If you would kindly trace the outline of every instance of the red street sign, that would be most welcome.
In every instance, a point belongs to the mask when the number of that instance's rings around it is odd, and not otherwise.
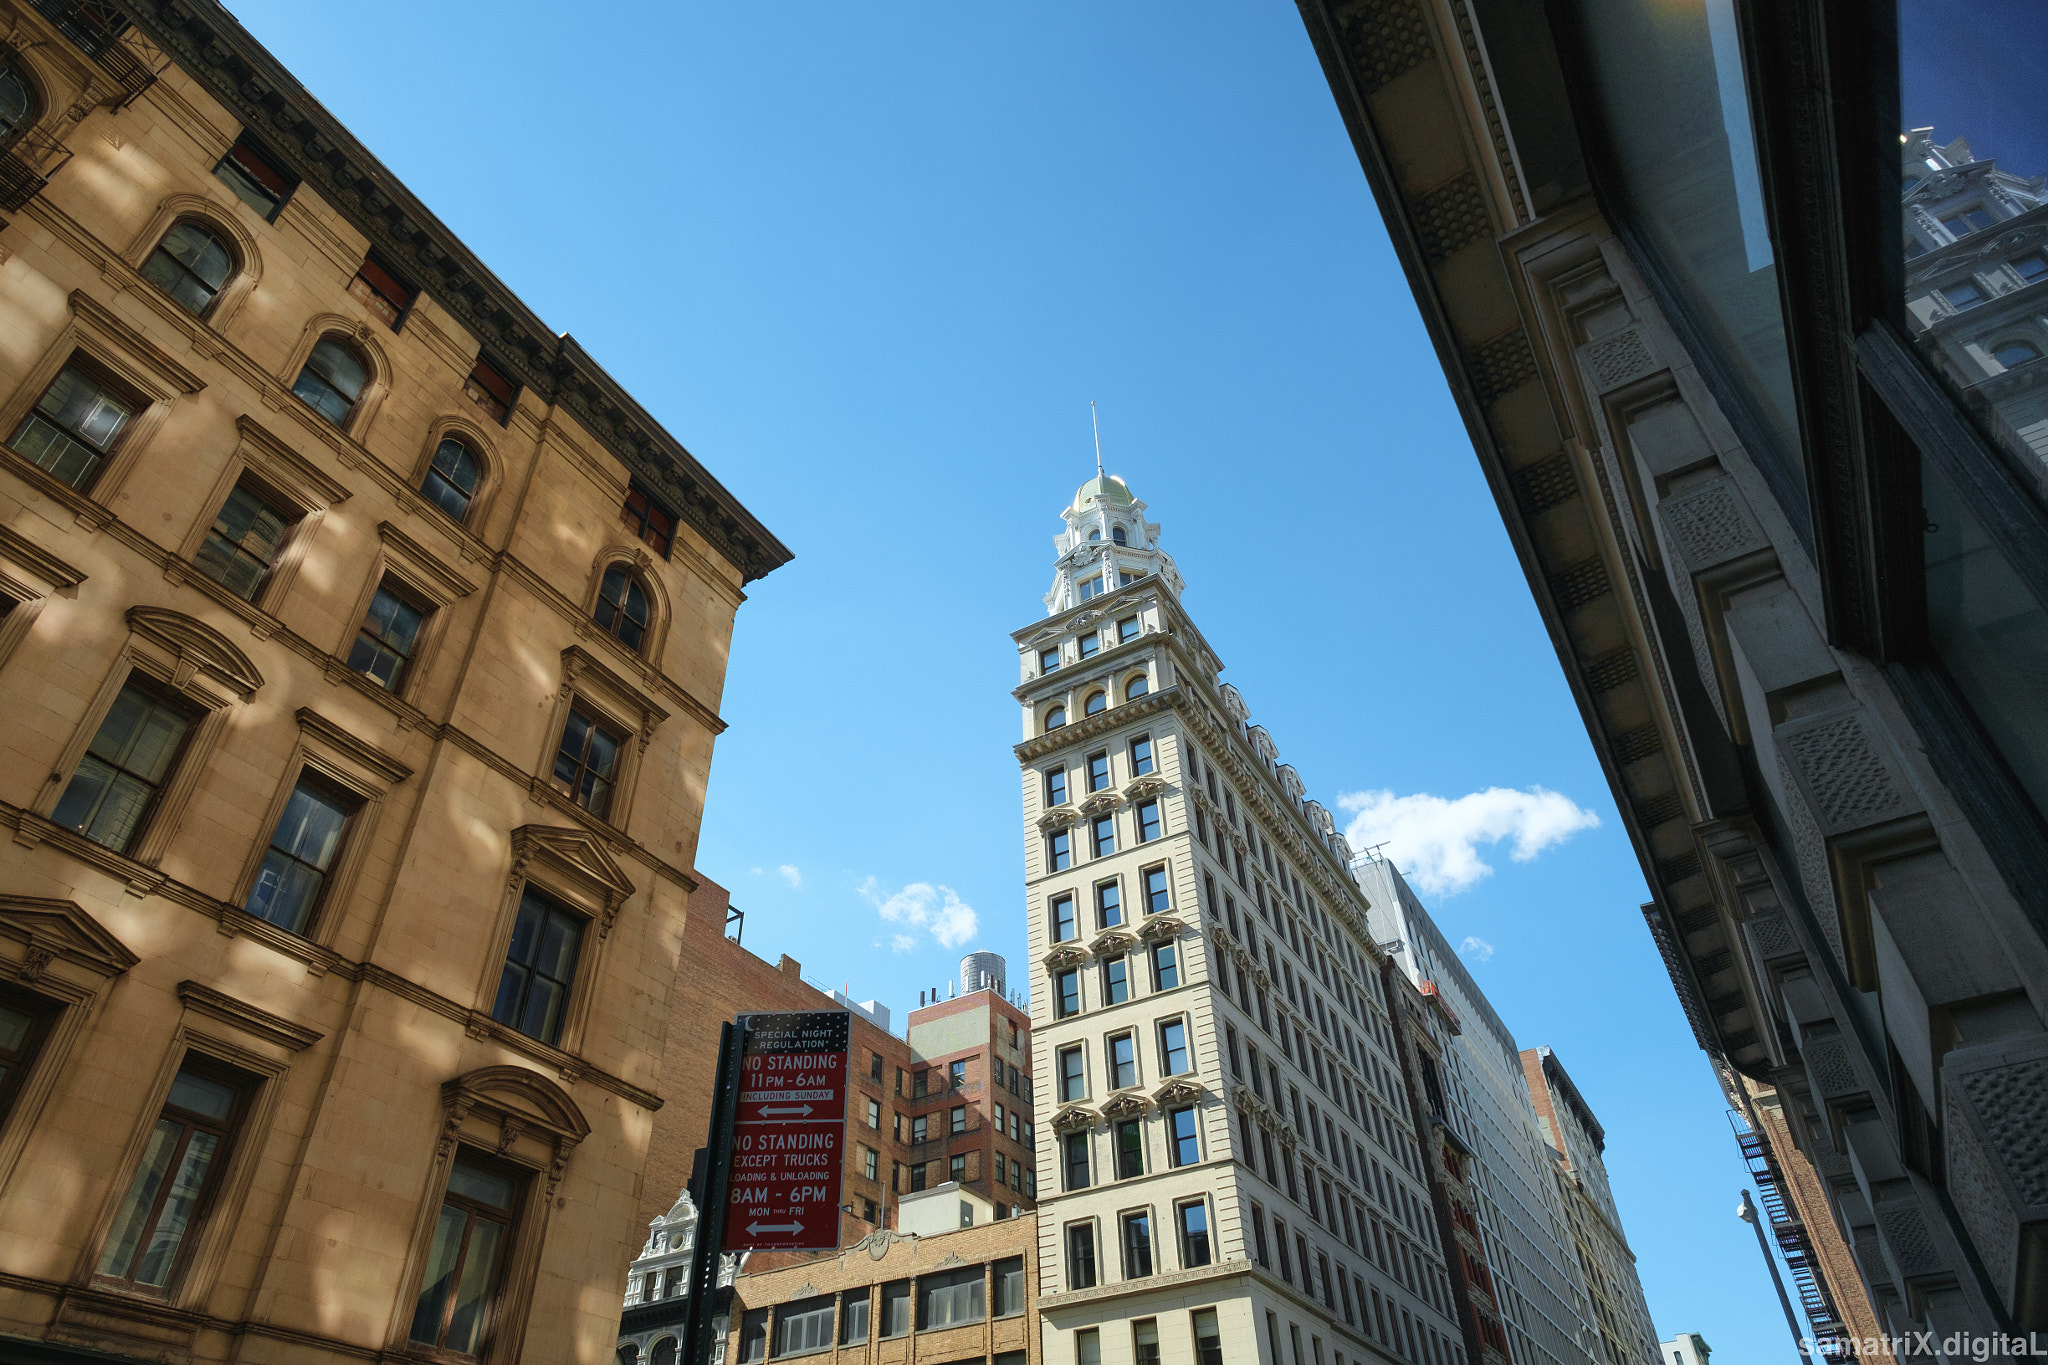
[[[741,1062],[722,1240],[722,1250],[832,1250],[838,1248],[850,1018],[845,1011],[740,1015]]]

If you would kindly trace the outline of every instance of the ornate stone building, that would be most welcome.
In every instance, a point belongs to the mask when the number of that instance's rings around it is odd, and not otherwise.
[[[2007,122],[1968,130],[1975,144],[2042,147],[2038,31],[1968,7],[1732,0],[1299,0],[1299,7],[1652,891],[1643,912],[1688,1020],[1739,1109],[1768,1100],[1752,1135],[1795,1192],[1811,1188],[1851,1256],[1853,1277],[1818,1238],[1811,1264],[1847,1325],[1865,1293],[1887,1335],[1964,1341],[2048,1328],[2048,1162],[2038,1139],[2048,1068],[2048,530],[2037,379],[2044,368],[2041,166],[2001,168],[1958,139],[1937,145],[1920,111],[1968,103]]]
[[[0,3],[0,493],[0,873],[0,1344],[0,1356],[174,1360],[602,1359],[614,1350],[618,1271],[630,1258],[662,1049],[733,619],[747,583],[787,560],[787,551],[576,344],[543,323],[212,0],[111,6]]]
[[[1171,1359],[1279,1364],[1407,1359],[1417,1365],[1464,1365],[1466,1357],[1381,973],[1384,960],[1366,923],[1367,903],[1349,874],[1350,849],[1249,711],[1180,601],[1183,583],[1144,507],[1118,479],[1097,476],[1066,507],[1046,619],[1015,632],[1023,738],[1016,748],[1022,786],[1039,1132],[1039,1305],[1048,1360]]]

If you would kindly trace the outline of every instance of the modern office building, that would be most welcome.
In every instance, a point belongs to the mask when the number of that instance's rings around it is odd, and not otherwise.
[[[1182,581],[1143,505],[1119,479],[1097,476],[1065,508],[1045,618],[1018,631],[1021,777],[1037,1090],[1049,1115],[1039,1128],[1039,1308],[1047,1360],[1158,1359],[1309,1365],[1384,1360],[1465,1365],[1466,1357],[1372,932],[1343,837],[1221,674],[1222,664],[1181,604]]]
[[[660,1095],[660,1059],[734,617],[745,588],[789,553],[570,338],[540,320],[214,0],[112,7],[49,1],[0,9],[0,716],[0,1204],[0,1357],[66,1360],[598,1359],[612,1350],[618,1272],[639,1240],[636,1185]]]
[[[1556,1153],[1555,1170],[1601,1342],[1601,1358],[1609,1365],[1643,1365],[1656,1354],[1658,1340],[1604,1164],[1605,1134],[1593,1111],[1551,1048],[1523,1049],[1520,1059],[1541,1132]]]
[[[1369,855],[1354,862],[1354,873],[1371,904],[1370,931],[1416,990],[1441,1011],[1445,1023],[1438,1029],[1440,1117],[1470,1157],[1467,1178],[1487,1272],[1506,1332],[1505,1359],[1518,1365],[1596,1365],[1605,1357],[1558,1176],[1555,1150],[1540,1129],[1514,1038],[1392,861]],[[1629,1356],[1630,1365],[1648,1365],[1643,1354]]]
[[[1641,861],[1653,898],[1643,911],[1700,1046],[1783,1116],[1781,1169],[1808,1159],[1887,1336],[1977,1334],[2048,1329],[2048,1151],[2036,1140],[2048,1069],[2048,515],[2037,386],[2048,371],[2040,27],[1969,7],[1701,0],[1299,0],[1299,8]],[[1983,126],[1928,128],[1962,108]],[[1999,148],[2019,148],[2032,164],[1998,165]]]

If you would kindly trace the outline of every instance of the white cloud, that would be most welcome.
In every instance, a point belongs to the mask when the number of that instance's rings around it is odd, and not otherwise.
[[[751,875],[758,876],[762,875],[765,870],[761,867],[756,866],[750,869]]]
[[[802,874],[796,866],[784,863],[777,868],[778,873],[788,884],[793,889],[800,889],[803,883]]]
[[[1483,963],[1491,960],[1495,953],[1494,946],[1481,938],[1468,935],[1461,943],[1458,950],[1461,955]]]
[[[1479,845],[1511,840],[1510,857],[1515,861],[1529,861],[1547,848],[1600,823],[1597,815],[1558,793],[1539,787],[1521,790],[1494,787],[1450,800],[1426,793],[1398,797],[1390,790],[1341,794],[1337,805],[1353,817],[1344,833],[1354,849],[1363,850],[1385,843],[1385,853],[1421,891],[1438,896],[1456,895],[1491,874],[1494,869],[1480,857]]]
[[[978,934],[978,916],[972,907],[961,901],[951,888],[918,882],[886,894],[878,879],[870,876],[858,889],[860,895],[888,922],[928,930],[939,944],[952,949],[964,944]],[[896,952],[910,951],[917,939],[911,934],[894,935],[892,946]]]

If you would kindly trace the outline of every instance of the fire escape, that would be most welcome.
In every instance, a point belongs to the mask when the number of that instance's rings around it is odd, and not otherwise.
[[[1790,1273],[1819,1355],[1841,1362],[1855,1358],[1846,1327],[1842,1323],[1820,1271],[1805,1226],[1786,1197],[1784,1177],[1762,1135],[1753,1130],[1743,1115],[1732,1109],[1728,1115],[1778,1247]]]

